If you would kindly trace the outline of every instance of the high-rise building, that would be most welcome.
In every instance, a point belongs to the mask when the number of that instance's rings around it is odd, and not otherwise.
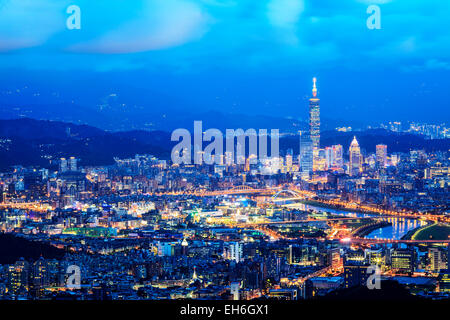
[[[368,272],[369,264],[359,263],[352,262],[354,263],[345,263],[344,268],[344,284],[345,288],[349,288],[366,284],[369,276]]]
[[[302,135],[301,133],[300,138],[300,155],[299,157],[300,171],[303,177],[309,176],[313,169],[313,144],[311,139],[309,135],[308,134]]]
[[[28,291],[29,266],[28,262],[23,259],[18,261],[13,265],[10,266],[8,270],[8,288],[10,293],[16,294],[20,294]]]
[[[320,148],[320,99],[317,98],[316,78],[313,78],[313,88],[312,92],[313,96],[309,101],[309,121],[310,135],[314,149]]]
[[[68,160],[68,165],[69,171],[71,171],[76,172],[77,170],[77,165],[78,159],[77,159],[74,157],[70,157]]]
[[[439,287],[439,292],[450,292],[450,272],[443,272],[439,274],[437,284],[438,289]]]
[[[429,265],[429,269],[434,272],[439,272],[442,270],[446,269],[446,262],[444,259],[444,255],[442,251],[437,247],[430,247],[428,251],[428,256],[430,264]]]
[[[325,150],[325,154],[326,168],[328,169],[332,168],[333,156],[332,148],[330,147],[326,147]]]
[[[376,147],[376,161],[377,165],[379,168],[383,168],[386,167],[387,163],[387,145],[379,144]]]
[[[285,162],[286,160],[286,172],[291,172],[292,170],[293,162],[293,158],[292,154],[287,154],[286,157]]]
[[[236,281],[232,282],[231,281],[230,288],[230,292],[233,298],[233,300],[239,300],[240,296],[240,282]]]
[[[342,145],[333,145],[332,148],[332,166],[339,169],[343,167],[343,149]]]
[[[329,169],[341,169],[343,166],[343,150],[342,145],[333,145],[333,146],[325,148],[325,152],[326,168]]]
[[[242,261],[243,257],[243,247],[242,243],[238,242],[229,242],[224,248],[223,255],[225,259],[232,260],[236,262],[238,262]]]
[[[325,149],[317,148],[313,148],[313,171],[323,171],[327,169],[326,157],[326,153]]]
[[[391,253],[391,268],[394,272],[412,274],[415,268],[415,251],[408,249],[393,249]]]
[[[45,288],[49,283],[48,268],[47,262],[42,257],[36,261],[32,266],[31,270],[32,282],[31,282],[33,290],[32,290],[34,295],[38,297],[43,295]]]
[[[68,163],[67,159],[63,158],[61,158],[59,164],[59,170],[60,172],[64,172],[68,171]]]
[[[328,259],[329,265],[334,269],[338,269],[336,268],[342,267],[342,261],[339,248],[332,248],[328,250]]]
[[[359,145],[357,139],[356,141],[356,137],[354,137],[349,149],[350,159],[349,168],[349,172],[350,176],[357,176],[360,174],[362,166],[362,158]]]

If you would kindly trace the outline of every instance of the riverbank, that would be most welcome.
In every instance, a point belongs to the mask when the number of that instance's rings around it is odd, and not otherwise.
[[[382,222],[377,222],[365,225],[357,229],[352,232],[352,235],[358,237],[364,237],[368,235],[373,231],[379,229],[386,228],[384,227],[392,226],[392,223],[384,221],[380,221]]]
[[[409,233],[410,240],[448,240],[450,237],[450,226],[448,225],[438,223],[434,223],[423,227],[417,228],[408,232],[405,238]]]
[[[380,215],[380,213],[373,211],[362,210],[353,208],[347,208],[343,206],[326,204],[318,201],[312,200],[302,200],[298,202],[308,205],[330,209],[340,210],[342,211],[360,213],[365,214],[369,214]]]

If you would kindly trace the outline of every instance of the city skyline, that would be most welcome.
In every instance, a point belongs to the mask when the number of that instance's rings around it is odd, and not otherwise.
[[[112,300],[108,307],[137,306],[164,313],[168,318],[281,317],[287,311],[302,312],[310,305],[316,315],[325,310],[349,313],[364,302],[382,309],[392,302],[401,312],[420,309],[419,303],[447,306],[450,299],[450,99],[450,3],[439,0],[258,0],[95,0],[0,0],[0,303],[32,300],[36,306],[48,305],[47,301],[74,301],[75,310],[84,303]]]

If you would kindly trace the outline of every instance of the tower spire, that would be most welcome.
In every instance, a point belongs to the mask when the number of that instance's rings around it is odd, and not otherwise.
[[[315,76],[313,79],[313,89],[312,91],[314,99],[317,95],[317,93],[316,80],[317,80]]]

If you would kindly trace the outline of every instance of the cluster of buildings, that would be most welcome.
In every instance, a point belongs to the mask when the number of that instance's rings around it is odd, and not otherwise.
[[[0,246],[7,249],[6,234],[12,234],[23,240],[43,246],[42,256],[38,258],[24,248],[14,248],[15,261],[0,261],[0,299],[227,299],[273,298],[278,299],[308,299],[334,291],[366,284],[374,265],[380,269],[382,279],[392,279],[407,287],[414,294],[436,297],[448,297],[450,291],[449,264],[449,247],[440,243],[346,242],[357,234],[364,238],[372,229],[395,228],[404,236],[434,219],[435,223],[448,219],[450,176],[449,152],[426,153],[422,150],[412,150],[408,153],[388,153],[388,145],[378,144],[374,153],[367,153],[355,137],[348,146],[336,145],[322,147],[320,143],[320,103],[314,78],[313,96],[310,100],[310,130],[301,134],[298,157],[291,149],[276,157],[253,163],[249,154],[243,161],[218,164],[177,164],[148,155],[137,155],[132,158],[118,159],[110,166],[81,166],[82,160],[72,157],[59,159],[57,167],[41,168],[17,166],[11,171],[0,173]],[[357,216],[358,212],[417,213],[404,224],[401,216],[380,222],[377,215]],[[348,203],[357,213],[341,210]],[[299,189],[307,196],[298,196]]]
[[[404,124],[398,121],[390,122],[386,124],[381,124],[380,127],[394,132],[402,132],[416,134],[424,136],[428,139],[444,139],[450,137],[450,129],[444,124],[434,124],[411,122]]]

